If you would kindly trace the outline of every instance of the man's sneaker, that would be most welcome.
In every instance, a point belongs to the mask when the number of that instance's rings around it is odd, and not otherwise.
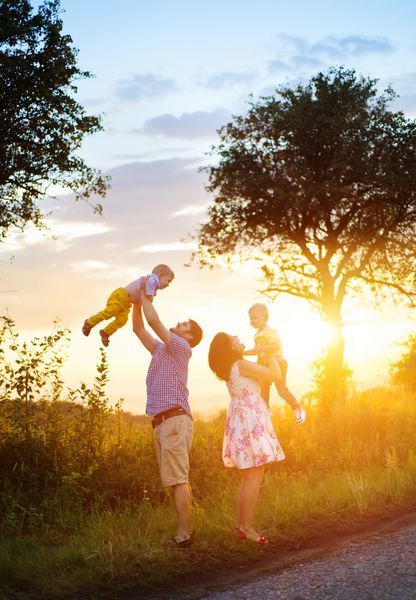
[[[90,333],[92,328],[88,321],[88,319],[86,319],[82,327],[82,332],[85,336],[89,336]]]
[[[104,330],[100,330],[100,333],[99,331],[101,338],[102,343],[106,348],[109,344],[109,336]]]
[[[180,549],[189,547],[192,543],[192,539],[190,535],[189,537],[182,539],[179,540],[175,538],[171,539],[168,543],[170,547]]]
[[[299,408],[294,409],[294,413],[295,419],[297,424],[301,424],[305,422],[306,418],[306,414],[305,410],[301,407],[297,407]]]

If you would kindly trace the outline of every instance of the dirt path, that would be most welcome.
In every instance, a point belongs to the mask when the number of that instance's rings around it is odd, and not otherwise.
[[[205,600],[240,600],[260,598],[266,600],[410,600],[416,599],[416,523],[402,526],[398,530],[373,533],[342,542],[325,557],[311,559],[271,573],[259,576],[253,581],[230,586],[225,590],[204,594],[198,597]]]
[[[369,518],[357,523],[338,525],[330,531],[284,549],[271,547],[262,559],[254,565],[245,565],[232,571],[216,572],[205,576],[189,577],[173,584],[170,589],[151,594],[130,591],[128,595],[119,597],[128,600],[145,598],[155,600],[241,600],[250,598],[295,600],[330,599],[345,600],[384,599],[416,600],[416,507],[399,510],[382,517]],[[393,587],[397,593],[392,594],[381,574],[385,573],[388,581],[390,573]],[[372,572],[373,576],[368,590],[363,588]],[[402,581],[405,589],[398,588]],[[386,590],[387,595],[381,595]],[[332,589],[331,582],[335,585]]]

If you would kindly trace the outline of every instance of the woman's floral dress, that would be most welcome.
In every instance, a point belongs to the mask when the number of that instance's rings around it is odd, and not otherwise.
[[[225,466],[242,469],[260,466],[270,462],[283,460],[285,456],[273,428],[269,410],[259,393],[258,381],[240,375],[237,361],[232,367],[227,385],[231,399],[228,409],[223,444],[223,459]]]

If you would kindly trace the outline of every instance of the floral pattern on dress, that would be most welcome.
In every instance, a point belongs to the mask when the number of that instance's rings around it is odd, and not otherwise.
[[[283,460],[285,456],[273,428],[269,410],[259,393],[258,384],[255,380],[240,375],[237,362],[233,365],[227,385],[230,395],[230,403],[228,409],[223,442],[223,460],[226,467],[235,467],[241,469],[261,466],[270,462]]]

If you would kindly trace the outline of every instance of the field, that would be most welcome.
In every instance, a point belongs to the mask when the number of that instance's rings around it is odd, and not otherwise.
[[[195,539],[192,549],[178,552],[166,546],[175,528],[170,499],[161,487],[153,449],[153,433],[146,417],[123,412],[121,402],[112,409],[104,389],[109,376],[104,351],[93,383],[65,393],[58,374],[62,358],[60,347],[66,333],[58,330],[49,338],[21,346],[16,339],[11,351],[20,354],[17,363],[3,350],[0,426],[0,532],[0,589],[6,593],[42,593],[57,598],[61,595],[125,586],[148,590],[165,586],[177,577],[255,562],[267,551],[290,546],[333,527],[414,504],[416,485],[416,396],[398,387],[373,389],[351,394],[328,414],[323,414],[312,401],[309,406],[306,424],[296,427],[291,411],[280,405],[273,407],[273,423],[288,459],[267,469],[256,518],[256,527],[271,539],[269,550],[236,540],[232,532],[237,473],[222,466],[221,451],[225,413],[209,420],[196,419],[194,441],[191,453],[191,482],[193,487]]]

